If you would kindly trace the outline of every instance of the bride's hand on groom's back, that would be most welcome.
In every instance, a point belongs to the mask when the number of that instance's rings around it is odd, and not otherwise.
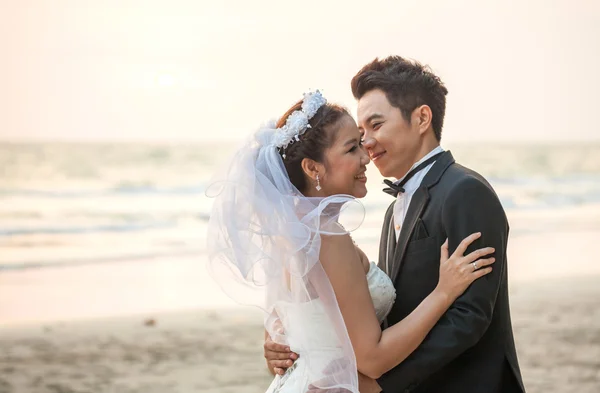
[[[298,359],[298,355],[290,350],[290,348],[286,345],[279,344],[273,341],[270,336],[267,336],[264,345],[264,356],[267,362],[268,368],[272,374],[276,374],[283,375],[287,369],[292,366],[295,360]]]
[[[481,237],[481,233],[474,233],[463,240],[459,245],[453,254],[449,257],[448,244],[448,240],[441,246],[440,275],[438,285],[436,289],[447,296],[453,301],[461,295],[469,286],[473,281],[490,273],[493,269],[489,266],[495,262],[495,258],[491,257],[487,258],[482,258],[491,255],[495,250],[491,247],[481,248],[470,253],[465,256],[464,254],[471,243]]]

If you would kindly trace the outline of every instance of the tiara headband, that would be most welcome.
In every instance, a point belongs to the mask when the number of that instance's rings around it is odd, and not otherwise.
[[[305,133],[308,128],[311,128],[309,121],[315,115],[319,108],[327,103],[327,100],[322,96],[321,91],[317,90],[314,92],[305,93],[302,104],[301,110],[296,110],[289,115],[284,126],[276,130],[274,143],[276,147],[286,149],[288,145],[295,141],[299,141],[299,137]],[[282,157],[285,158],[285,153]]]

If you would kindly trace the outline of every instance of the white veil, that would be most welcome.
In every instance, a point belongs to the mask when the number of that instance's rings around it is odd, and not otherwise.
[[[364,208],[354,197],[347,195],[336,195],[324,198],[309,198],[302,195],[290,181],[275,142],[278,137],[274,122],[256,132],[235,154],[229,164],[207,189],[207,196],[215,198],[208,230],[209,270],[212,276],[229,296],[240,303],[260,307],[265,313],[264,325],[273,340],[288,346],[301,356],[283,378],[277,377],[268,391],[301,393],[320,389],[332,392],[358,392],[357,368],[353,350],[330,282],[319,260],[322,235],[346,235],[346,230],[337,223],[341,213],[353,205],[360,209],[358,226],[364,217]]]

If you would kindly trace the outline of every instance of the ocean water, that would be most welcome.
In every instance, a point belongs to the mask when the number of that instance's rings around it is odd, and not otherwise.
[[[180,255],[196,255],[201,259],[205,252],[206,225],[212,201],[204,196],[204,191],[217,167],[224,165],[234,148],[228,144],[154,145],[135,144],[1,143],[0,148],[0,271],[62,265],[108,263],[124,260],[172,257]],[[600,143],[545,146],[527,145],[482,145],[472,144],[449,146],[457,161],[483,174],[492,183],[509,215],[525,215],[532,223],[517,226],[517,231],[543,231],[556,226],[573,230],[600,230],[600,167]],[[380,191],[382,179],[374,166],[370,165],[367,173],[369,194],[363,201],[366,209],[366,219],[356,234],[355,240],[373,245],[377,243],[383,213],[392,199]],[[583,209],[595,214],[570,214]]]

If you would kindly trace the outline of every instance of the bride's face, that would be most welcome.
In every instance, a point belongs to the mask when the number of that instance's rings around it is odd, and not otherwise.
[[[324,195],[347,194],[359,198],[365,197],[367,193],[366,184],[366,166],[370,161],[369,157],[361,142],[361,135],[355,122],[351,116],[345,116],[340,120],[333,144],[325,152],[325,172],[321,177],[320,182]]]

